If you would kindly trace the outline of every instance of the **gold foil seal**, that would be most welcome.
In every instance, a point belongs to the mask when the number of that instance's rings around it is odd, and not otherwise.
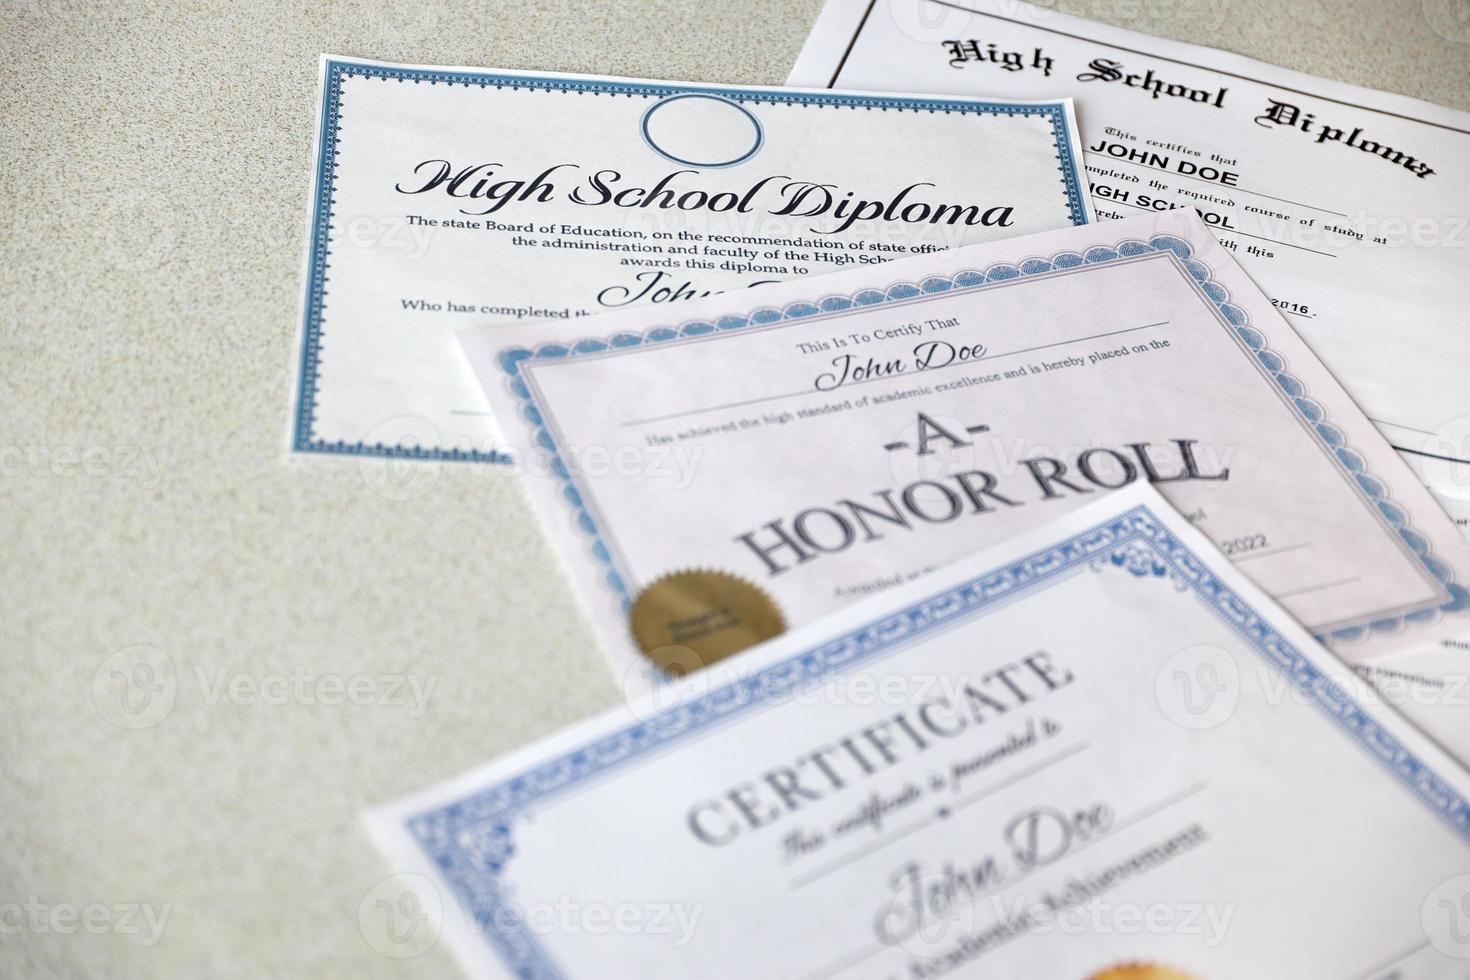
[[[1173,968],[1150,963],[1125,963],[1094,974],[1087,980],[1199,980],[1195,976]]]
[[[665,575],[644,588],[634,602],[629,614],[631,635],[641,651],[668,674],[679,676],[709,665],[785,632],[786,620],[773,599],[760,586],[728,573],[705,570],[692,570]]]

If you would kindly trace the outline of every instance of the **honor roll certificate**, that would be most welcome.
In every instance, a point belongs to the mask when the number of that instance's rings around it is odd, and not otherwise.
[[[990,96],[1037,98],[1065,93],[1076,97],[1088,177],[1100,216],[1114,217],[1175,207],[1197,207],[1240,262],[1394,445],[1417,458],[1430,485],[1452,511],[1470,508],[1470,243],[1470,113],[1309,76],[1224,52],[1118,29],[1015,0],[829,0],[789,81],[794,85],[868,87],[894,91],[983,92]],[[1470,40],[1448,3],[1424,6],[1424,14],[1444,36]]]
[[[1464,772],[1399,715],[1354,700],[1352,675],[1156,494],[1140,485],[753,651],[717,684],[702,673],[416,797],[369,813],[366,823],[390,859],[426,940],[445,936],[474,977],[861,980],[958,977],[1370,980],[1461,977],[1469,946],[1456,913],[1470,886],[1470,786]]]
[[[469,332],[462,342],[523,465],[533,498],[622,670],[652,662],[677,671],[685,648],[702,664],[943,564],[1137,479],[1152,481],[1256,582],[1353,661],[1470,625],[1466,542],[1380,435],[1193,212],[1177,211],[960,249],[666,308],[632,310],[562,326],[540,324]]]
[[[481,461],[503,461],[484,399],[465,370],[452,336],[465,324],[566,319],[643,304],[681,302],[694,297],[957,245],[1086,223],[1092,214],[1083,188],[1070,104],[746,88],[563,75],[401,66],[326,56],[321,65],[321,100],[292,447],[299,452]]]

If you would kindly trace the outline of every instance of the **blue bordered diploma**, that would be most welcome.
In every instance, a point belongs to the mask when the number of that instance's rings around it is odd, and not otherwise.
[[[392,862],[391,888],[412,889],[420,945],[444,937],[474,976],[532,978],[756,977],[837,980],[958,977],[1191,978],[1456,977],[1470,948],[1453,913],[1470,889],[1470,778],[1398,714],[1359,702],[1356,678],[1147,485],[1136,484],[1018,537],[756,648],[720,677],[705,671],[414,798],[370,812],[366,823]]]
[[[643,308],[555,327],[541,325],[466,332],[461,341],[522,462],[529,489],[622,674],[645,662],[629,631],[629,612],[653,582],[688,569],[711,569],[748,581],[769,594],[791,624],[807,622],[1135,480],[1148,480],[1307,627],[1355,662],[1467,629],[1467,543],[1362,413],[1193,211],[1177,211],[965,248],[700,300],[679,308]]]
[[[568,318],[646,303],[675,303],[703,295],[946,247],[1084,223],[1091,219],[1069,100],[1025,102],[745,87],[472,69],[393,65],[331,56],[322,59],[320,107],[291,446],[296,452],[475,461],[504,461],[486,405],[458,358],[452,332],[468,324]]]

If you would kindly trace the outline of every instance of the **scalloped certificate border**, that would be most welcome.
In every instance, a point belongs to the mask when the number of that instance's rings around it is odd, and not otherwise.
[[[748,104],[810,105],[837,108],[997,116],[1033,116],[1050,121],[1060,180],[1064,188],[1067,211],[1074,226],[1087,223],[1077,161],[1070,152],[1072,134],[1063,102],[1033,104],[992,101],[747,89],[606,80],[561,76],[531,76],[365,64],[327,59],[324,71],[312,229],[307,263],[301,351],[292,432],[293,452],[471,462],[510,463],[505,452],[414,447],[322,440],[315,437],[316,407],[321,369],[320,343],[323,336],[335,201],[343,101],[342,81],[355,77],[439,85],[472,87],[650,98],[701,94],[726,99],[744,107]]]
[[[1348,641],[1433,621],[1443,613],[1470,610],[1470,593],[1456,581],[1453,568],[1433,554],[1430,539],[1411,525],[1408,512],[1390,500],[1387,485],[1369,472],[1366,458],[1348,445],[1343,432],[1327,420],[1324,408],[1309,397],[1303,384],[1288,371],[1285,360],[1269,348],[1265,335],[1250,325],[1246,311],[1230,302],[1228,290],[1213,279],[1209,266],[1194,258],[1191,243],[1175,235],[1158,234],[1146,241],[1131,239],[1059,252],[1047,259],[1032,256],[1017,263],[997,263],[983,271],[963,270],[949,277],[931,276],[918,283],[900,282],[881,289],[865,288],[849,296],[829,296],[817,302],[800,301],[779,309],[764,306],[744,315],[726,315],[710,321],[689,321],[678,327],[658,327],[643,333],[620,333],[604,341],[588,339],[572,344],[549,343],[532,350],[521,347],[505,349],[496,358],[512,392],[521,400],[521,414],[531,427],[535,444],[548,454],[550,472],[561,482],[561,495],[574,512],[576,524],[588,538],[590,552],[603,571],[603,578],[626,610],[632,602],[630,591],[557,446],[556,442],[520,370],[528,360],[565,358],[731,331],[976,286],[1160,252],[1172,254],[1267,371],[1307,428],[1319,438],[1347,471],[1352,486],[1362,494],[1391,532],[1401,539],[1424,570],[1443,587],[1449,597],[1409,612],[1366,619],[1337,627],[1318,638]]]
[[[1087,570],[1130,575],[1138,583],[1166,584],[1183,598],[1194,597],[1427,808],[1470,844],[1470,804],[1452,785],[1412,753],[1226,583],[1147,506],[1139,506],[1076,535],[920,601],[901,610],[577,748],[455,802],[407,818],[403,828],[437,868],[507,969],[522,980],[556,980],[566,976],[522,919],[501,877],[516,853],[512,825],[590,782],[600,782],[616,770],[629,768],[712,725],[726,723],[876,659],[894,654],[934,633],[1002,607]]]

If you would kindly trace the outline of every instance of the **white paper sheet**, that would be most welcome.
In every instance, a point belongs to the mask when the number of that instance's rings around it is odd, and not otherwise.
[[[1364,685],[1357,692],[1359,697],[1372,703],[1389,706],[1405,715],[1464,765],[1470,765],[1470,632],[1457,636],[1443,636],[1434,642],[1357,668]]]
[[[1426,450],[1404,454],[1404,459],[1430,490],[1436,500],[1466,536],[1470,538],[1470,464],[1459,463],[1446,454],[1455,444],[1443,441],[1428,441]],[[1470,425],[1466,426],[1465,438],[1470,439]]]
[[[1306,75],[1224,52],[1114,28],[1015,0],[829,0],[789,80],[792,85],[959,92],[1023,98],[1075,97],[1088,172],[1100,218],[1176,206],[1200,209],[1246,269],[1395,446],[1424,460],[1437,495],[1454,502],[1470,495],[1470,113]],[[1461,475],[1443,471],[1458,461]]]
[[[791,623],[803,623],[1042,521],[1112,486],[1146,477],[1298,619],[1354,662],[1470,629],[1470,547],[1387,443],[1193,211],[1179,210],[960,249],[695,302],[676,309],[642,308],[567,324],[488,328],[463,334],[463,345],[521,462],[529,490],[623,677],[648,667],[629,633],[628,610],[650,585],[668,575],[706,568],[748,580],[769,593]]]
[[[1357,680],[1145,485],[1137,484],[1024,535],[751,651],[720,677],[706,671],[414,797],[367,813],[366,825],[391,862],[372,927],[412,951],[444,938],[473,977],[647,978],[666,977],[874,980],[897,977],[1248,978],[1458,978],[1470,949],[1459,912],[1470,891],[1470,777],[1394,712],[1356,701]]]
[[[503,462],[487,407],[457,354],[452,331],[467,324],[570,317],[642,303],[661,303],[923,251],[1083,223],[1090,219],[1069,101],[1028,102],[819,92],[472,69],[392,65],[331,56],[323,59],[312,221],[304,279],[300,356],[290,440],[296,452]]]

